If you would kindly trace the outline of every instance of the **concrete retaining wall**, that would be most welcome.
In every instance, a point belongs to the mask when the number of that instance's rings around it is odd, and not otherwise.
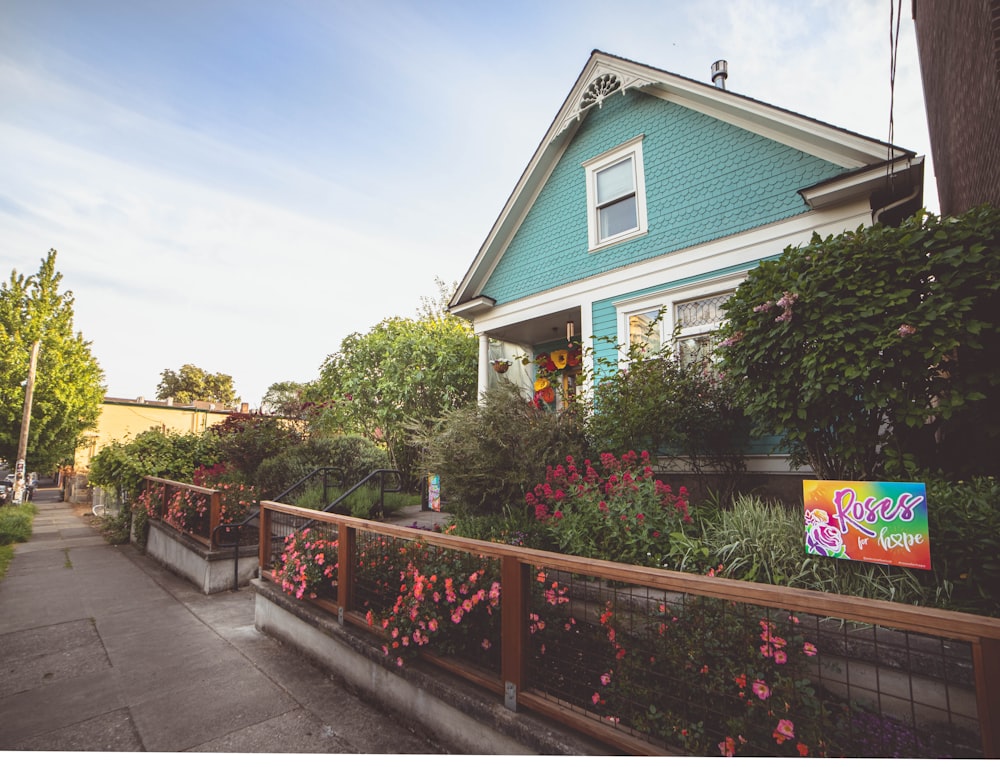
[[[486,692],[435,667],[415,661],[399,669],[391,664],[371,636],[348,625],[342,625],[329,613],[285,594],[272,583],[256,578],[250,583],[255,592],[255,625],[258,630],[276,638],[340,679],[351,689],[423,730],[455,753],[490,754],[610,755],[614,752],[576,732],[546,721],[528,712],[512,712]]]
[[[185,536],[173,528],[157,520],[149,520],[148,536],[145,553],[165,568],[190,581],[205,594],[209,594],[232,589],[234,585],[234,551],[230,549],[210,551],[202,544]],[[237,575],[239,586],[247,586],[258,574],[258,552],[256,547],[243,547],[240,551]]]

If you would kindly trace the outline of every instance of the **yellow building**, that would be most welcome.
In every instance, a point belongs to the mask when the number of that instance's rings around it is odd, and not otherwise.
[[[73,470],[75,474],[86,474],[91,460],[105,446],[115,441],[129,441],[142,433],[154,428],[166,433],[199,434],[237,412],[248,413],[248,406],[245,402],[238,410],[219,404],[199,401],[189,404],[176,404],[169,398],[163,401],[147,400],[143,398],[127,399],[106,397],[103,402],[96,429],[84,433],[81,443],[75,452]]]

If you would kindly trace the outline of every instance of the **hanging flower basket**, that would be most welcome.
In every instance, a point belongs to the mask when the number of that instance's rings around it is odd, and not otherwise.
[[[506,373],[510,365],[510,361],[505,359],[498,359],[492,361],[492,365],[493,369],[496,373],[501,374]]]

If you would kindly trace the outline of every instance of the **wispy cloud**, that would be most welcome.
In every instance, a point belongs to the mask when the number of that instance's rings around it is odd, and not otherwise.
[[[32,274],[49,247],[57,247],[65,287],[75,292],[77,327],[92,340],[113,396],[152,396],[161,370],[189,363],[234,375],[239,393],[255,404],[271,382],[314,379],[321,361],[351,332],[363,332],[388,315],[412,314],[436,278],[460,279],[593,48],[707,81],[712,60],[730,59],[730,89],[879,139],[888,138],[888,13],[877,0],[795,2],[734,0],[724,4],[632,0],[613,7],[594,1],[490,4],[437,2],[150,5],[103,3],[79,5],[40,0],[12,6],[0,35],[0,167],[5,168],[0,204],[0,266]],[[929,151],[911,20],[904,18],[896,98],[896,142],[920,152]]]

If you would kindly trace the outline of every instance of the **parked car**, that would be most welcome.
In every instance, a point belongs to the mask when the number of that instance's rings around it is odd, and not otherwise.
[[[11,501],[13,489],[13,475],[9,475],[4,480],[0,481],[0,506]]]

